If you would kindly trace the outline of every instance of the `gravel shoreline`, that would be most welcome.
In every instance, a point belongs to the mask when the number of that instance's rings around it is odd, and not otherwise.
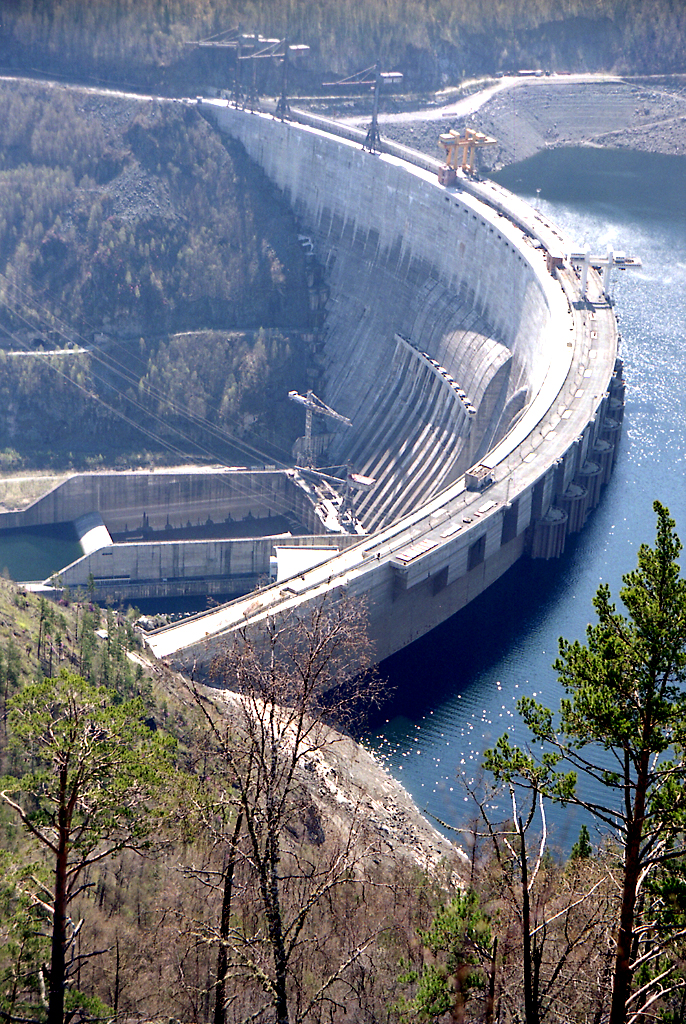
[[[496,138],[498,145],[481,150],[478,155],[479,171],[487,173],[526,159],[544,149],[568,146],[596,146],[686,157],[686,86],[681,77],[667,83],[623,80],[566,83],[559,77],[518,83],[491,96],[476,112],[463,116],[433,110],[418,114],[415,120],[397,122],[380,118],[381,136],[439,158],[443,151],[438,144],[438,135],[453,128],[461,131],[466,127],[473,127]]]

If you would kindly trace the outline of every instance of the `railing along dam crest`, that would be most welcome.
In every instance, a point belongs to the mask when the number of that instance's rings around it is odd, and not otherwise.
[[[560,233],[525,203],[495,184],[459,176],[456,188],[438,184],[439,162],[387,143],[379,155],[362,151],[363,134],[298,112],[290,122],[236,109],[221,101],[200,101],[201,110],[219,129],[237,139],[289,201],[326,274],[327,296],[324,330],[325,400],[354,424],[334,437],[332,453],[378,481],[357,507],[368,534],[323,563],[244,598],[149,635],[152,652],[182,665],[205,666],[232,630],[270,614],[341,592],[366,599],[377,657],[384,658],[425,633],[465,606],[525,554],[539,559],[560,556],[569,535],[580,530],[598,501],[615,463],[625,400],[615,316],[597,274],[591,270],[584,298]]]

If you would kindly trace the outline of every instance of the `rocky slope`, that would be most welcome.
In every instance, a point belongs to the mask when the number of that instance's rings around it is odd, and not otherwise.
[[[299,822],[294,825],[285,841],[297,844],[303,841],[333,845],[344,843],[351,830],[355,835],[354,845],[364,863],[370,867],[384,863],[400,864],[433,876],[441,866],[454,878],[465,877],[467,858],[456,834],[454,843],[439,832],[421,812],[409,794],[372,753],[350,736],[329,728],[323,742],[305,756],[298,770],[297,785],[305,795]],[[177,705],[191,709],[194,703],[188,678],[174,672],[163,662],[156,662],[147,651],[135,656],[141,667],[158,682]],[[236,693],[211,687],[200,687],[203,697],[212,703],[234,723],[238,721],[235,708]]]
[[[382,119],[382,132],[386,137],[437,157],[443,152],[438,145],[438,135],[452,128],[474,127],[497,138],[497,146],[483,149],[479,155],[479,167],[485,173],[528,158],[543,149],[564,146],[600,146],[674,155],[686,155],[686,80],[684,76],[640,80],[608,79],[596,81],[568,81],[564,75],[538,79],[512,79],[480,106],[466,115],[452,114],[449,107],[433,110],[411,120]]]

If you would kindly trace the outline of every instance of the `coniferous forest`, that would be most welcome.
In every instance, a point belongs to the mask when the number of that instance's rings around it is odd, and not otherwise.
[[[379,60],[405,74],[410,89],[430,89],[457,84],[462,77],[541,66],[557,71],[612,70],[637,74],[682,72],[686,55],[686,13],[680,0],[495,0],[297,0],[119,0],[54,0],[39,4],[31,0],[9,0],[3,6],[0,28],[0,63],[7,68],[83,77],[170,92],[193,91],[204,84],[226,85],[227,55],[194,50],[185,44],[236,27],[270,37],[296,37],[311,47],[311,57],[299,84],[315,93],[330,74],[350,74]]]
[[[286,459],[300,423],[286,399],[287,390],[304,386],[308,358],[302,337],[310,327],[303,254],[291,212],[237,147],[221,139],[192,107],[97,96],[24,83],[0,88],[0,335],[1,382],[0,449],[6,470],[32,464],[79,467],[189,458],[257,462],[265,457],[237,443],[247,434],[277,460]]]

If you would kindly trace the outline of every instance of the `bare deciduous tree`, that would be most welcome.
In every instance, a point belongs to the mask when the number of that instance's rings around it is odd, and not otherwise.
[[[380,686],[371,660],[364,607],[344,597],[328,597],[315,605],[265,620],[259,628],[239,632],[215,661],[211,673],[215,685],[224,688],[227,714],[220,718],[195,685],[194,696],[205,717],[214,750],[213,774],[219,773],[223,798],[212,806],[212,821],[228,851],[222,877],[222,917],[213,937],[218,945],[215,1024],[222,1024],[232,996],[227,994],[229,979],[248,979],[264,993],[264,1004],[252,1014],[257,1021],[264,1014],[282,1024],[312,1019],[325,1003],[335,1003],[335,986],[368,946],[368,936],[360,936],[344,949],[337,948],[334,966],[325,948],[326,937],[307,928],[311,917],[341,887],[356,884],[359,849],[355,820],[346,835],[328,843],[322,824],[303,783],[303,774],[322,770],[328,751],[341,735],[332,728],[349,726],[379,696]],[[283,849],[286,833],[300,838]],[[238,910],[235,887],[238,881],[241,886]],[[302,970],[305,949],[308,960],[307,972]]]

